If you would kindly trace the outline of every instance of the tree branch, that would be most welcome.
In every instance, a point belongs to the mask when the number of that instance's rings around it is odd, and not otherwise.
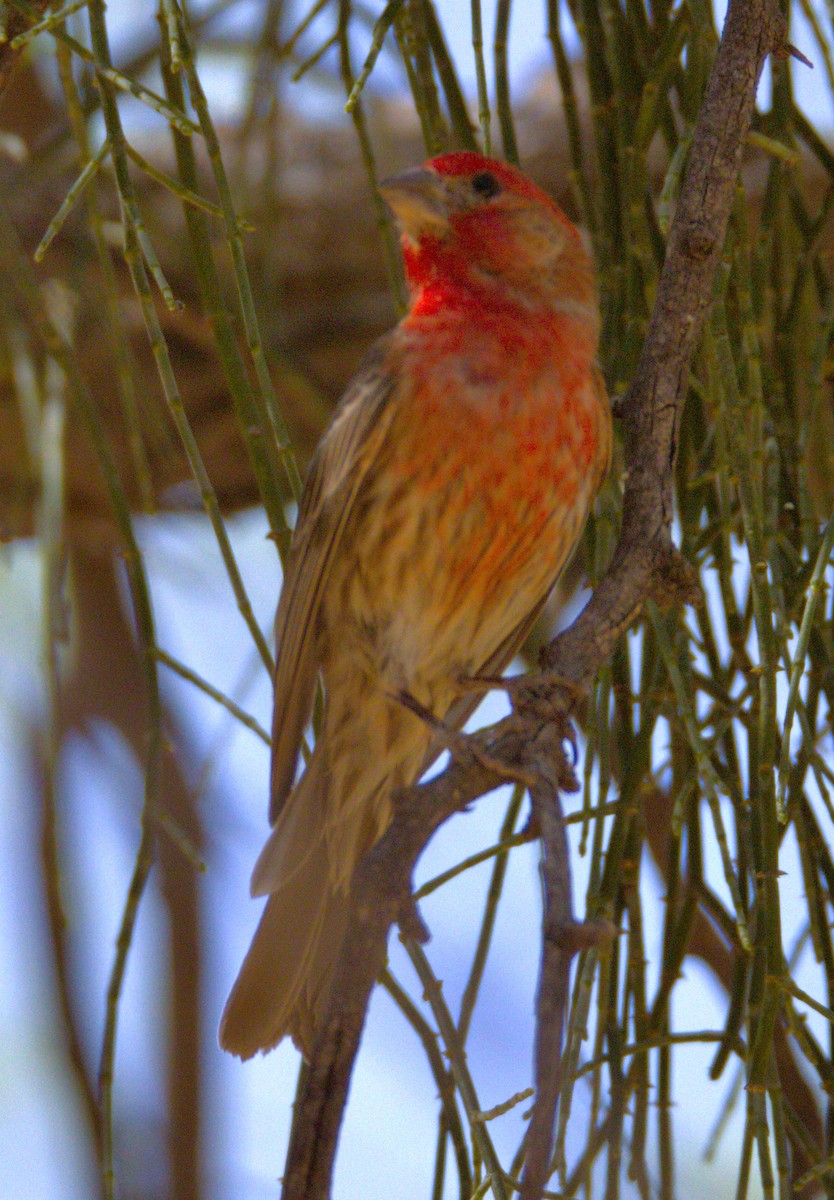
[[[533,789],[548,828],[551,853],[556,853],[551,820],[559,811],[552,798],[568,783],[560,739],[550,735],[550,758],[546,768],[532,751],[552,722],[561,730],[579,689],[586,688],[649,597],[676,603],[694,596],[692,575],[672,545],[673,479],[678,427],[687,390],[690,365],[710,303],[713,281],[722,248],[761,69],[768,53],[787,53],[784,20],[769,0],[732,0],[695,132],[643,353],[622,412],[627,473],[621,535],[610,567],[578,620],[542,653],[542,670],[514,689],[515,714],[472,738],[474,754],[458,755],[443,774],[396,797],[392,825],[360,864],[353,880],[350,917],[326,1019],[316,1042],[289,1149],[283,1192],[283,1200],[326,1200],[350,1076],[372,987],[384,963],[387,935],[392,923],[409,908],[411,875],[418,856],[437,827],[451,815],[506,780],[484,760],[528,770],[537,763],[544,799]],[[552,1002],[553,911],[546,918],[537,1046],[552,1056],[560,1045],[564,1003]],[[547,1107],[533,1117],[533,1127],[545,1133],[540,1145],[550,1142],[554,1111],[553,1078],[538,1064],[539,1104]],[[541,1151],[528,1166],[523,1195],[530,1200],[542,1190]],[[570,957],[556,937],[555,947],[565,996]],[[559,914],[570,913],[569,885],[565,871],[557,892]]]
[[[563,731],[556,722],[543,727],[531,748],[531,766],[540,781],[530,789],[533,818],[539,829],[544,849],[542,869],[545,895],[545,908],[542,931],[542,954],[536,1013],[535,1073],[536,1099],[527,1133],[526,1164],[520,1200],[538,1200],[547,1182],[551,1167],[554,1127],[562,1081],[561,1046],[569,999],[570,965],[575,954],[581,949],[604,944],[617,932],[613,924],[605,921],[578,923],[573,919],[569,848],[560,801],[560,792],[566,790],[564,772],[553,772],[553,764],[562,765]]]

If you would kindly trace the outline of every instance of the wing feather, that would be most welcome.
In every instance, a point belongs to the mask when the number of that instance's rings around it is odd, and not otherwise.
[[[310,465],[288,560],[275,623],[276,649],[272,751],[270,821],[274,823],[293,785],[302,736],[310,715],[319,666],[316,627],[322,597],[328,581],[330,569],[355,500],[389,426],[395,378],[385,366],[390,339],[381,340],[349,388]]]

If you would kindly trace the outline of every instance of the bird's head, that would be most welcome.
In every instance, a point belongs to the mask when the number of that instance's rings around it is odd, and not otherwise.
[[[517,304],[525,308],[572,312],[582,321],[598,324],[596,293],[591,261],[581,235],[555,202],[515,167],[473,152],[455,152],[432,158],[421,167],[407,170],[383,182],[379,189],[400,224],[407,280],[415,294],[462,291],[477,295],[484,304],[492,298]]]

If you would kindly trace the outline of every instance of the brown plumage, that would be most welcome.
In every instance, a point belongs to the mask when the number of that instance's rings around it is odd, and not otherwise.
[[[460,679],[503,670],[526,636],[576,541],[609,461],[610,412],[595,361],[599,317],[591,265],[579,235],[558,207],[516,169],[466,152],[443,156],[382,186],[400,222],[412,306],[350,388],[314,459],[307,482],[277,612],[271,818],[275,825],[255,868],[251,890],[270,897],[222,1019],[220,1043],[244,1058],[273,1046],[287,1033],[308,1053],[322,1013],[345,926],[347,894],[355,864],[386,828],[392,792],[417,778],[430,753],[431,731],[398,697],[404,692],[456,728],[473,708]],[[300,746],[320,672],[326,697],[322,728],[308,769],[294,785]]]

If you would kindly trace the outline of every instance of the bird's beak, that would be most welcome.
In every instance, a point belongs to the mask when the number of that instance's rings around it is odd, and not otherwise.
[[[444,181],[433,171],[418,167],[409,169],[387,179],[379,184],[379,191],[399,222],[403,232],[415,240],[428,233],[440,234],[448,225],[448,201]]]

